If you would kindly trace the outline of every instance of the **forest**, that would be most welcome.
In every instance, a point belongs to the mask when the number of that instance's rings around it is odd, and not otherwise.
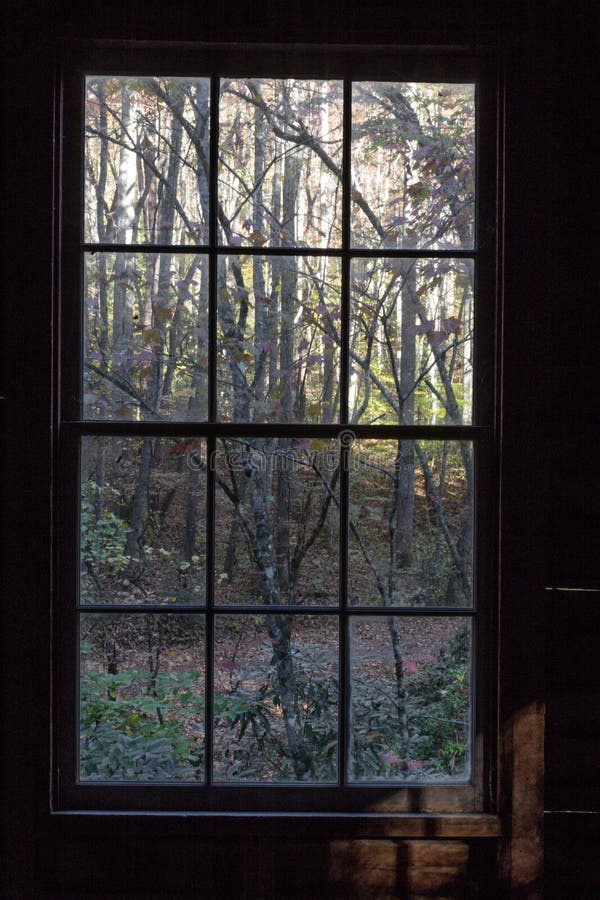
[[[80,639],[79,772],[82,781],[237,783],[465,783],[471,774],[474,575],[475,446],[462,430],[473,423],[476,277],[475,228],[475,93],[473,84],[220,78],[217,93],[209,78],[88,76],[85,83],[82,264],[82,418],[89,426],[80,443],[79,576]],[[153,435],[119,426],[153,423]]]

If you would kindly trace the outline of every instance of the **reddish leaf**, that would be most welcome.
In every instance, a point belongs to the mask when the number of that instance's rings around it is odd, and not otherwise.
[[[437,349],[445,342],[446,336],[445,332],[441,331],[433,331],[428,333],[429,342],[433,349]]]
[[[425,320],[424,322],[407,327],[407,334],[412,335],[425,334],[433,331],[435,323],[434,320]]]
[[[443,320],[443,326],[444,330],[448,333],[453,333],[460,334],[461,330],[461,325],[460,320],[456,317],[450,317]]]
[[[396,766],[401,764],[402,759],[392,752],[386,752],[380,754],[380,760],[384,763],[390,765]]]
[[[186,439],[175,444],[175,446],[171,448],[169,455],[172,457],[180,456],[186,454],[188,451],[198,449],[200,445],[199,439]]]

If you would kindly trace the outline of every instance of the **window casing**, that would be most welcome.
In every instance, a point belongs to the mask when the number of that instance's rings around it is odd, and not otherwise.
[[[70,67],[63,80],[62,241],[61,266],[61,384],[59,410],[59,483],[56,616],[56,808],[276,812],[476,812],[493,810],[493,710],[490,702],[496,525],[494,476],[496,311],[495,304],[495,88],[482,63],[469,58],[382,53],[377,56],[315,49],[244,51],[204,47],[176,55],[129,52],[126,68],[120,53],[110,50]],[[358,196],[353,178],[357,162],[352,160],[352,86],[367,83],[474,85],[476,200],[471,237],[461,246],[414,246],[415,240],[390,246],[356,237]],[[81,170],[91,129],[84,101],[84,78],[109,85],[111,78],[203,78],[211,112],[206,183],[209,197],[202,241],[188,231],[182,241],[174,240],[177,211],[167,226],[171,240],[148,240],[118,239],[118,221],[112,238],[85,230],[92,206]],[[86,668],[81,649],[89,623],[117,622],[133,632],[158,627],[160,622],[195,622],[203,617],[203,656],[205,749],[201,780],[80,777],[79,729]],[[216,200],[222,198],[225,165],[219,168],[219,79],[231,75],[242,78],[317,78],[339,85],[340,167],[337,237],[332,245],[310,243],[295,235],[264,241],[253,220],[225,235]],[[338,690],[330,707],[338,716],[338,738],[328,775],[304,781],[292,758],[288,780],[228,777],[212,746],[219,722],[210,688],[226,679],[229,648],[261,614],[270,643],[277,649],[282,624],[289,614],[328,632],[338,648],[326,671],[337,675]],[[391,750],[386,774],[357,777],[357,752],[350,734],[358,712],[351,706],[361,634],[372,633],[362,652],[366,658],[388,633],[391,612],[401,633],[405,621],[423,636],[432,622],[443,630],[447,621],[469,623],[469,757],[463,779],[422,779],[413,759],[402,761],[399,778]],[[471,461],[471,473],[458,477],[464,488],[470,477],[472,521],[471,600],[437,603],[396,601],[391,591],[373,607],[353,598],[354,585],[373,573],[353,509],[358,506],[364,522],[388,512],[372,511],[373,481],[353,477],[371,465],[374,446],[409,447],[421,465],[423,494],[433,504],[436,485],[428,485],[426,445]],[[382,389],[377,412],[353,384],[361,356],[374,351],[358,308],[374,295],[380,330],[401,303],[401,293],[384,305],[385,276],[407,280],[409,272],[429,264],[440,285],[457,274],[472,278],[472,394],[470,422],[448,422],[446,414],[424,423],[392,424],[389,404],[379,425]],[[226,384],[231,371],[223,308],[226,300],[240,318],[238,265],[256,279],[293,259],[295,273],[317,290],[320,323],[339,321],[333,366],[340,397],[324,416],[324,396],[304,404],[303,414],[255,410],[239,414],[240,392]],[[117,550],[108,541],[98,550],[98,517],[85,532],[82,516],[98,499],[83,484],[97,485],[99,446],[120,446],[112,460],[142,459],[144,447],[153,459],[148,472],[166,480],[182,456],[186,478],[200,480],[206,526],[202,545],[177,565],[177,577],[198,589],[200,601],[168,602],[173,586],[150,593],[142,579],[136,603],[116,601],[117,589],[132,561],[111,563],[103,586],[85,561]],[[195,317],[206,321],[203,410],[195,409],[190,381],[183,406],[168,418],[156,415],[139,396],[127,404],[117,378],[124,371],[130,385],[149,377],[116,365],[114,293],[112,346],[107,356],[98,332],[92,337],[99,270],[104,265],[116,281],[118,254],[129,263],[133,280],[160,283],[161,259],[177,265],[184,292],[198,256],[206,291],[196,291]],[[241,602],[214,566],[224,560],[218,527],[233,523],[227,493],[246,485],[255,530],[259,509],[252,502],[254,480],[276,470],[275,486],[281,482],[282,461],[322,482],[330,519],[338,511],[332,537],[339,586],[323,600],[281,594],[281,609],[265,602],[266,557],[258,581]],[[423,308],[408,326],[420,349],[429,349],[434,366],[444,346],[458,348],[465,326],[446,315],[446,335],[441,334],[439,309],[432,329]],[[151,320],[142,324],[138,356],[152,355],[153,344],[164,341],[177,304],[172,278],[162,334],[154,296]],[[322,265],[336,268],[336,292],[318,294],[315,272]],[[190,579],[191,555],[207,559],[198,579]],[[290,335],[291,365],[305,337]],[[361,294],[356,285],[367,279],[383,288]],[[368,424],[351,416],[361,402],[369,414]],[[253,332],[236,335],[244,341],[258,341],[256,317]],[[416,397],[429,411],[435,404],[435,388],[427,399]],[[303,375],[310,395],[311,362],[308,356]],[[161,550],[146,538],[141,542],[151,556]],[[112,379],[96,377],[108,360]],[[266,336],[264,354],[280,350]],[[107,529],[121,515],[110,508]],[[405,679],[411,672],[411,660],[404,659]],[[225,641],[221,633],[225,624],[233,638]],[[114,489],[114,473],[102,487]],[[295,323],[300,317],[299,306],[290,312]],[[254,547],[254,560],[266,548]],[[155,495],[164,500],[164,484]]]

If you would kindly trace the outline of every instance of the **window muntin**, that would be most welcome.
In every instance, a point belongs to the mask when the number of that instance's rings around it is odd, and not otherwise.
[[[352,756],[352,741],[349,735],[349,725],[352,720],[349,707],[349,698],[353,695],[350,686],[350,675],[352,671],[351,654],[352,642],[351,638],[363,617],[357,618],[348,614],[352,603],[356,603],[356,599],[351,598],[348,586],[351,576],[351,568],[347,562],[349,546],[353,540],[352,519],[353,511],[349,505],[349,491],[353,476],[351,462],[352,450],[349,454],[344,446],[343,438],[346,430],[343,426],[352,425],[357,438],[361,440],[374,442],[380,439],[387,438],[391,447],[404,445],[408,451],[412,445],[412,452],[415,453],[415,444],[419,445],[419,440],[427,442],[432,438],[442,438],[441,433],[434,433],[424,425],[444,423],[447,435],[457,441],[455,445],[460,457],[462,447],[468,447],[467,452],[471,459],[469,476],[462,475],[462,481],[459,485],[459,490],[463,495],[461,503],[464,511],[465,499],[468,493],[468,509],[470,524],[464,531],[472,530],[473,516],[473,501],[472,497],[474,470],[472,461],[474,453],[478,447],[478,435],[477,430],[469,427],[471,417],[472,375],[470,371],[473,357],[472,332],[472,323],[473,305],[477,299],[473,287],[473,273],[477,266],[477,252],[460,248],[455,251],[450,252],[448,248],[443,248],[434,250],[426,247],[417,251],[413,246],[407,246],[414,241],[412,235],[404,242],[396,240],[396,244],[399,249],[392,248],[390,252],[384,253],[376,247],[354,249],[352,244],[359,239],[350,237],[351,210],[358,202],[357,197],[352,195],[353,186],[352,177],[348,176],[348,160],[357,153],[352,154],[352,146],[349,142],[343,150],[345,155],[346,175],[342,169],[339,187],[339,191],[342,196],[341,206],[342,210],[342,239],[339,248],[333,241],[333,246],[320,247],[316,245],[306,246],[304,242],[299,239],[295,246],[293,242],[288,243],[285,235],[279,248],[273,246],[255,237],[251,238],[248,249],[240,245],[237,237],[233,236],[231,244],[227,244],[227,237],[225,229],[219,229],[218,215],[215,215],[215,208],[209,211],[208,220],[213,216],[212,225],[208,230],[209,236],[208,245],[203,243],[193,249],[202,251],[203,258],[209,261],[202,264],[203,270],[208,269],[208,278],[203,281],[203,287],[202,291],[196,289],[193,310],[201,310],[203,301],[202,295],[206,296],[206,284],[208,280],[208,302],[209,312],[206,322],[208,334],[208,341],[211,345],[210,352],[206,354],[204,361],[204,370],[201,374],[204,381],[204,397],[196,407],[195,412],[190,413],[191,404],[189,395],[190,391],[189,386],[198,372],[188,377],[188,390],[187,403],[188,409],[185,409],[185,400],[176,408],[165,404],[166,416],[172,415],[174,422],[185,421],[185,428],[178,427],[177,432],[166,424],[169,420],[161,416],[156,418],[156,407],[150,413],[136,397],[130,407],[124,413],[114,419],[114,427],[107,422],[110,417],[97,412],[87,413],[87,425],[84,421],[79,428],[82,434],[87,434],[88,441],[96,432],[96,439],[106,440],[107,444],[117,443],[125,436],[130,437],[137,434],[137,440],[140,447],[145,443],[159,445],[171,440],[174,448],[179,447],[179,454],[183,446],[186,473],[194,469],[194,460],[198,460],[206,452],[207,465],[204,470],[196,466],[196,474],[201,473],[206,480],[207,485],[205,497],[207,520],[214,516],[217,505],[225,506],[226,494],[219,492],[217,475],[218,467],[210,465],[210,459],[216,459],[219,449],[223,455],[228,443],[235,445],[236,441],[242,452],[237,455],[251,460],[257,453],[257,448],[269,440],[277,439],[283,444],[289,443],[294,426],[303,430],[297,432],[296,439],[304,452],[303,444],[310,443],[327,439],[332,442],[339,456],[339,471],[338,482],[335,487],[335,505],[332,499],[329,505],[331,510],[335,510],[335,515],[328,517],[335,521],[334,530],[334,542],[337,541],[339,550],[339,563],[337,567],[339,583],[336,599],[330,597],[322,604],[323,611],[316,604],[315,615],[322,618],[323,622],[330,619],[332,615],[341,626],[339,630],[342,637],[338,649],[339,653],[340,711],[341,715],[340,724],[340,730],[337,737],[338,744],[336,761],[339,765],[337,771],[342,781],[350,783],[357,777],[361,780],[363,776],[352,775],[350,760]],[[305,413],[307,403],[304,407],[304,415],[297,415],[298,406],[294,411],[296,415],[288,413],[291,405],[287,404],[287,413],[279,420],[273,416],[273,408],[267,411],[261,410],[260,404],[256,413],[239,412],[239,396],[235,397],[235,392],[229,384],[230,394],[227,398],[226,376],[221,378],[222,388],[217,375],[220,363],[223,372],[222,360],[224,353],[221,357],[213,350],[217,345],[217,341],[222,338],[221,317],[219,308],[220,294],[218,287],[222,271],[228,268],[232,282],[233,289],[227,288],[230,294],[230,299],[238,304],[236,311],[239,318],[239,306],[244,300],[244,296],[236,279],[236,273],[232,271],[237,263],[236,255],[248,272],[252,269],[252,279],[256,276],[260,281],[260,269],[269,276],[275,267],[274,263],[280,259],[285,260],[287,264],[291,263],[287,278],[302,272],[301,267],[307,263],[312,264],[307,268],[310,273],[309,279],[303,274],[298,280],[304,278],[314,284],[315,280],[315,271],[319,271],[316,264],[322,266],[321,271],[331,272],[332,268],[337,271],[335,282],[335,301],[328,306],[324,303],[318,303],[319,311],[315,316],[317,304],[313,305],[313,315],[318,323],[314,329],[321,331],[321,336],[329,337],[337,357],[334,362],[333,367],[335,374],[339,371],[337,389],[340,395],[340,408],[336,408],[335,403],[330,405],[329,409],[326,413],[316,407],[323,406],[321,398],[313,401],[312,414],[316,417],[311,421],[311,412]],[[356,300],[352,301],[352,292],[355,287],[355,296],[360,296],[360,280],[357,287],[353,282],[351,275],[352,271],[364,271],[365,267],[370,265],[375,272],[378,268],[392,277],[397,276],[397,282],[407,278],[407,274],[412,272],[411,265],[417,270],[425,267],[428,263],[432,264],[428,273],[426,272],[423,282],[429,277],[433,281],[438,275],[438,282],[428,286],[425,290],[421,290],[420,297],[427,293],[433,294],[438,293],[432,303],[438,303],[438,307],[434,316],[427,308],[425,314],[417,315],[412,325],[412,332],[409,336],[414,337],[417,341],[421,340],[421,349],[425,348],[435,369],[440,373],[439,356],[442,360],[450,347],[453,351],[454,360],[461,353],[462,359],[458,366],[461,370],[461,394],[460,401],[452,409],[452,415],[439,401],[436,411],[436,388],[439,389],[439,384],[431,386],[433,379],[424,377],[420,379],[420,384],[424,385],[423,392],[429,389],[433,398],[428,404],[422,397],[415,405],[424,409],[415,417],[410,408],[410,401],[404,404],[401,415],[398,415],[399,404],[391,415],[387,408],[385,414],[390,416],[389,422],[379,415],[375,404],[367,405],[359,416],[352,414],[351,390],[353,374],[353,358],[351,348],[352,335],[350,313],[354,305],[354,309],[358,305]],[[206,600],[208,607],[207,611],[209,623],[206,628],[207,644],[213,643],[216,647],[216,638],[214,630],[216,623],[222,615],[218,609],[219,601],[219,573],[216,569],[213,574],[212,563],[217,555],[216,538],[208,536],[207,544],[207,573]],[[398,768],[393,762],[394,754],[391,750],[391,756],[386,757],[388,764],[392,760],[383,774],[372,773],[367,780],[371,778],[379,785],[395,785],[409,786],[413,784],[421,785],[421,790],[425,789],[426,784],[431,782],[431,778],[423,778],[420,769],[415,765],[407,766],[408,760],[403,761]],[[443,282],[455,277],[457,271],[461,270],[463,279],[462,294],[469,294],[469,299],[462,319],[455,313],[455,309],[447,310],[439,302],[443,294],[447,303],[448,290],[443,288]],[[253,619],[251,620],[249,609],[242,602],[241,607],[236,606],[230,617],[231,622],[238,619],[249,624],[260,612],[256,605],[257,597],[264,596],[264,591],[255,585],[253,589],[248,596],[253,596],[251,608]],[[427,611],[413,605],[408,605],[405,597],[398,609],[393,611],[398,613],[397,617],[401,621],[411,613],[422,630],[426,627],[428,619]],[[472,616],[474,611],[471,607],[472,599],[471,594],[466,594],[459,601],[455,601],[445,612],[449,622],[451,626],[459,621],[459,614],[471,609],[468,616]],[[172,607],[175,614],[172,618],[179,617],[184,622],[187,616],[192,621],[191,617],[200,614],[194,609],[182,609],[175,594],[167,593],[168,601],[152,599],[152,603],[168,602]],[[166,256],[176,260],[179,256],[183,256],[183,245],[175,243],[171,244],[162,244],[161,250],[152,245],[151,250],[159,259]],[[213,135],[212,142],[213,169],[209,166],[209,193],[218,183],[218,174],[214,169],[214,161],[219,156],[215,151],[219,146]],[[206,659],[206,678],[216,684],[215,673],[220,661],[209,653]],[[344,88],[346,122],[341,124],[346,130],[346,134],[352,133],[349,127],[349,106],[348,99],[352,93],[351,83],[347,82]],[[299,349],[302,342],[306,340],[305,333],[301,333],[298,338],[292,333],[292,358],[302,355],[306,348]],[[97,245],[87,240],[84,250],[95,256],[103,252],[108,253],[109,248],[103,246],[103,242],[99,240]],[[393,308],[394,302],[389,300],[390,291],[384,289],[384,300],[378,308],[382,309],[381,319],[383,323],[389,320],[389,309],[384,308],[386,300]],[[214,703],[215,697],[208,696],[206,704],[209,715],[208,732],[215,731],[218,719],[212,717],[210,708]],[[366,526],[373,531],[374,516],[377,511],[377,505],[372,502],[371,497],[366,504],[369,521]],[[296,608],[292,606],[286,609],[291,616],[296,616],[298,621],[310,611],[306,607]],[[142,441],[140,428],[146,416],[150,419],[154,419],[157,427],[151,432],[146,428],[142,429],[146,439]],[[141,254],[143,250],[132,241],[130,248],[118,245],[114,252],[136,253]],[[140,615],[158,615],[158,609],[155,614],[148,609],[149,603],[137,603],[136,613]],[[365,365],[360,359],[359,354],[355,353],[354,362],[355,371],[360,373],[365,371]],[[462,771],[455,779],[455,784],[463,784],[469,780],[469,772]],[[305,365],[305,369],[310,375],[314,375],[314,362],[306,352],[308,361]],[[445,441],[440,440],[438,447],[440,451],[439,457],[452,452],[447,449]],[[254,282],[248,292],[251,300],[249,307],[256,304],[257,295],[254,291]],[[265,307],[274,301],[265,290],[265,298],[261,297],[259,286],[258,300],[263,299]],[[245,336],[245,343],[256,344],[256,336],[251,333]],[[401,301],[402,287],[396,284],[398,298],[396,302],[396,307],[401,307]],[[376,623],[381,628],[388,617],[382,612],[380,618],[376,617]],[[176,307],[182,305],[171,289],[171,303]],[[384,403],[379,402],[379,406],[391,406],[386,401],[386,392],[379,390]],[[278,308],[283,303],[282,290],[279,296],[275,295],[275,301]],[[394,433],[385,433],[385,428],[381,427],[382,420],[385,425],[392,425]],[[202,438],[206,438],[206,447],[198,454],[198,442],[202,443]],[[165,333],[173,317],[172,312],[168,318],[165,314]],[[251,369],[252,362],[256,362],[256,355],[253,359],[241,359]],[[439,488],[443,491],[446,486],[445,476],[440,479]],[[471,712],[465,720],[466,730],[470,729]],[[165,274],[170,275],[173,281],[173,270],[165,265]],[[471,549],[469,545],[467,564],[470,570],[471,562]],[[253,425],[252,430],[246,429],[242,431],[236,426]],[[150,344],[158,340],[150,332],[148,336]],[[418,431],[401,431],[407,424]],[[373,605],[378,606],[383,602],[380,594]],[[388,348],[396,349],[393,340],[388,340]],[[157,279],[151,285],[149,293],[156,289]],[[208,751],[208,764],[211,765],[212,749]],[[161,308],[159,304],[152,300],[149,306]],[[213,99],[220,93],[213,87],[212,91]],[[277,431],[277,425],[286,426],[281,433]],[[432,653],[425,654],[435,660],[435,647]],[[419,282],[413,294],[425,285]],[[421,602],[416,600],[417,592],[413,591],[412,596],[414,602]],[[378,87],[386,88],[384,82],[377,82]],[[396,376],[391,365],[391,381]],[[200,423],[208,420],[205,428],[200,428]],[[399,810],[402,806],[402,802],[398,800],[396,805]],[[336,331],[334,322],[337,317],[339,325]],[[377,590],[371,590],[372,595],[377,598]],[[103,615],[105,611],[98,608],[98,615]],[[128,82],[136,82],[141,79],[131,78]],[[404,272],[400,272],[402,261],[404,261]],[[95,426],[93,421],[97,416],[99,424]],[[441,278],[436,271],[436,265],[441,271]],[[281,289],[282,278],[280,274],[278,283]],[[151,327],[142,330],[149,332],[155,330]],[[213,110],[213,121],[216,125],[216,116]],[[470,278],[464,272],[470,268]],[[354,403],[354,410],[358,409],[360,404]],[[145,270],[147,264],[143,263],[140,269]],[[388,750],[384,749],[380,752],[385,756]],[[317,296],[317,301],[324,298],[321,290],[321,297]],[[203,405],[206,414],[199,411]],[[415,82],[406,83],[414,88]],[[173,453],[173,462],[178,454]],[[175,79],[164,79],[165,83]],[[465,346],[465,349],[461,351],[457,348]],[[398,228],[403,223],[395,223]],[[400,255],[400,247],[405,251]],[[189,258],[194,259],[194,251]],[[469,285],[465,291],[465,285],[468,281]],[[100,419],[108,423],[104,426]],[[475,446],[470,445],[475,438]],[[331,279],[328,287],[331,292]],[[214,773],[215,781],[217,777],[215,768]],[[221,110],[218,117],[223,118]],[[197,313],[192,312],[190,319]],[[254,327],[255,323],[251,321],[250,325]],[[385,518],[385,512],[382,517],[379,512],[380,518]],[[334,607],[337,601],[340,607]],[[470,747],[470,738],[466,739]],[[456,286],[453,293],[458,293]],[[465,425],[461,424],[464,416]],[[252,777],[247,781],[252,784]],[[267,352],[273,348],[266,347]],[[110,399],[110,388],[107,393]],[[375,306],[379,302],[376,297]],[[299,321],[298,315],[294,323]],[[466,485],[470,477],[471,483]],[[242,353],[247,351],[242,347]],[[110,383],[110,378],[104,380]],[[270,783],[266,777],[265,783]],[[142,385],[142,378],[138,383]],[[238,409],[234,408],[238,402]],[[287,448],[283,456],[288,453]],[[264,225],[264,212],[262,212]],[[235,351],[239,353],[240,347]],[[233,253],[234,248],[238,253]],[[288,340],[290,335],[285,335]],[[421,358],[425,355],[422,351]],[[358,218],[354,213],[354,219]],[[223,613],[227,610],[223,607]],[[150,324],[155,325],[153,320]],[[439,505],[444,506],[442,501]],[[158,327],[156,331],[161,332]],[[477,395],[475,399],[477,406]],[[128,599],[126,606],[130,603]],[[232,423],[227,427],[228,422]]]

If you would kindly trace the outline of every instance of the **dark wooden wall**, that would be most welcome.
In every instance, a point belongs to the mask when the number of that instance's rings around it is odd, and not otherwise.
[[[597,298],[593,286],[592,195],[595,171],[591,95],[595,74],[586,46],[595,26],[588,3],[543,2],[493,4],[471,0],[409,5],[385,0],[357,3],[293,0],[286,2],[141,3],[137,0],[69,5],[36,0],[5,5],[2,139],[5,152],[5,187],[2,212],[3,367],[2,526],[3,571],[2,630],[3,879],[6,898],[188,898],[542,897],[542,816],[545,788],[546,896],[598,897],[598,693],[598,593],[549,590],[545,588],[599,588],[597,481]],[[497,45],[506,73],[506,144],[502,603],[500,613],[500,776],[503,837],[466,837],[450,830],[401,836],[279,829],[265,835],[231,827],[213,832],[194,823],[150,819],[116,826],[114,820],[55,820],[48,815],[50,575],[51,376],[53,259],[53,64],[58,37],[155,38],[197,40],[277,40],[362,43],[465,41]]]
[[[600,519],[598,510],[600,405],[596,388],[600,367],[589,338],[600,322],[594,297],[597,290],[597,252],[587,250],[587,236],[597,224],[598,140],[593,135],[593,86],[599,80],[592,68],[591,40],[586,32],[585,4],[568,11],[554,7],[547,22],[541,14],[539,20],[541,38],[539,84],[545,111],[539,126],[548,130],[539,143],[540,189],[539,205],[546,222],[542,233],[546,251],[539,284],[544,294],[538,310],[540,324],[538,342],[540,426],[536,443],[542,458],[541,511],[545,520],[543,569],[546,590],[540,600],[544,642],[545,759],[544,836],[546,896],[552,900],[568,897],[593,898],[600,896],[600,608]]]

